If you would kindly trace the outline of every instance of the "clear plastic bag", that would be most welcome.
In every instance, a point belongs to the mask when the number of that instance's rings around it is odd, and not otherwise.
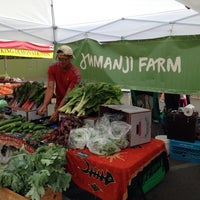
[[[96,137],[92,139],[88,142],[87,146],[90,151],[91,152],[98,155],[106,156],[113,155],[115,153],[120,151],[121,149],[114,143],[113,142],[113,141],[108,138],[104,137],[103,138],[99,137]]]
[[[113,136],[117,138],[123,138],[127,136],[127,134],[131,128],[131,125],[123,121],[114,121],[112,122],[111,123],[111,131]]]
[[[111,125],[109,120],[109,116],[108,115],[104,115],[104,116],[98,119],[96,123],[94,128],[99,131],[99,135],[106,135],[111,134],[112,130],[111,132]]]
[[[78,128],[76,129],[72,129],[70,132],[68,142],[68,147],[72,149],[84,149],[85,147],[89,137],[90,137],[89,134],[88,129],[90,128]]]

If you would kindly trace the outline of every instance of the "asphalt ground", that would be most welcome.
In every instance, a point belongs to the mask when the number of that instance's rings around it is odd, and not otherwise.
[[[148,193],[146,195],[146,200],[200,200],[200,189],[199,191],[200,183],[199,185],[200,179],[200,164],[193,163],[176,160],[169,158],[170,168],[168,172],[162,181]]]

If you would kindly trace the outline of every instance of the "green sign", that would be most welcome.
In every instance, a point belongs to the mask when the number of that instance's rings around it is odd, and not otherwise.
[[[122,41],[102,43],[89,39],[83,40],[68,44],[73,48],[75,57],[74,64],[80,67],[83,79],[88,81],[107,82],[120,85],[124,88],[145,91],[150,91],[170,93],[200,94],[199,73],[200,75],[200,58],[199,54],[200,50],[200,35],[196,36],[170,37],[158,39],[134,41]]]

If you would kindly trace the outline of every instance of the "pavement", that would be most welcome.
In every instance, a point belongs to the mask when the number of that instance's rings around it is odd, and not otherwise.
[[[148,193],[146,195],[146,200],[200,200],[200,192],[199,188],[200,186],[199,182],[200,178],[200,164],[193,163],[176,160],[169,158],[170,166],[170,168],[168,172],[162,181]]]

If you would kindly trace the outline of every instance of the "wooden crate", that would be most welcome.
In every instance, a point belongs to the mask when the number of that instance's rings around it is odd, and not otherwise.
[[[0,191],[0,200],[29,200],[31,199],[22,196],[14,192],[13,191],[6,188],[1,188]],[[47,189],[44,196],[40,198],[42,199],[40,200],[62,200],[62,194],[61,192],[53,193],[54,192],[50,189]]]

